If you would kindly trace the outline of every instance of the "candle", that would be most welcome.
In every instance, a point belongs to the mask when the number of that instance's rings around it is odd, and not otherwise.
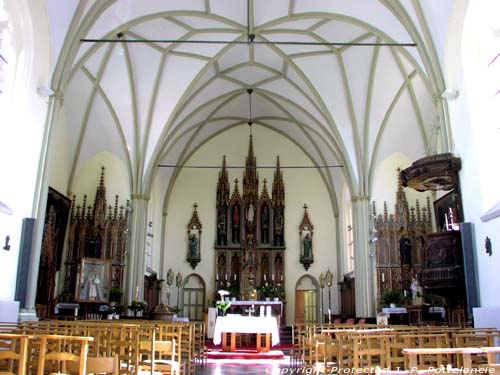
[[[235,273],[234,275],[234,279],[236,282],[237,278],[237,275]]]
[[[272,275],[272,281],[274,281],[274,272]]]
[[[385,274],[383,273],[381,273],[381,278],[382,282],[385,282]]]
[[[280,281],[283,281],[283,275],[280,275]]]
[[[266,274],[263,275],[263,280],[266,281]]]
[[[136,289],[135,300],[138,301],[139,297],[139,287],[137,284]]]
[[[408,291],[404,290],[404,297],[407,297],[407,292]]]
[[[219,279],[218,274],[216,274],[216,279],[218,282]]]
[[[227,272],[225,275],[225,280],[229,279],[228,278]]]

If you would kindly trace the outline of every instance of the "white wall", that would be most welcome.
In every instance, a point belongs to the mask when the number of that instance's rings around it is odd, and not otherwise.
[[[294,321],[294,288],[298,279],[306,273],[316,277],[329,268],[336,273],[337,265],[334,218],[330,199],[318,172],[313,169],[283,169],[286,195],[285,224],[287,250],[285,266],[287,302],[286,309],[287,325]],[[213,249],[215,238],[215,196],[219,169],[183,169],[179,175],[169,198],[165,237],[165,257],[164,272],[170,268],[184,276],[193,272],[190,265],[185,260],[187,245],[186,227],[193,211],[193,204],[197,202],[199,216],[203,226],[201,241],[201,252],[202,260],[194,270],[207,282],[207,306],[212,306],[215,291],[213,289],[214,281],[215,258]],[[248,126],[240,126],[227,131],[211,140],[192,155],[186,165],[221,165],[224,153],[228,166],[243,166],[248,150]],[[275,166],[279,154],[281,166],[292,165],[312,165],[303,152],[297,146],[278,134],[265,128],[254,126],[253,134],[254,148],[258,166]],[[308,211],[314,227],[314,249],[315,261],[306,272],[299,262],[299,241],[298,226],[302,218],[304,202],[308,205]],[[271,195],[274,169],[258,169],[260,192],[266,177],[268,191]],[[240,194],[242,190],[243,169],[229,169],[229,177],[232,192],[234,185],[234,179],[238,177]],[[338,311],[338,303],[337,288],[332,288],[332,311]],[[171,301],[175,302],[176,295],[172,294]]]
[[[5,8],[12,24],[14,56],[9,63],[13,65],[11,83],[4,94],[0,95],[0,139],[2,143],[0,149],[0,173],[2,180],[0,187],[0,200],[13,208],[13,215],[0,214],[0,286],[0,300],[14,300],[22,219],[34,216],[34,200],[38,166],[45,123],[45,115],[47,107],[47,99],[40,97],[37,93],[38,86],[47,86],[50,78],[50,44],[47,18],[42,0],[4,0]],[[10,251],[3,250],[6,236],[10,236]]]
[[[479,218],[495,204],[500,201],[498,163],[500,159],[500,133],[498,125],[500,116],[500,95],[495,94],[500,88],[500,61],[490,64],[500,49],[500,39],[498,35],[500,24],[498,17],[500,6],[498,2],[481,0],[470,2],[462,1],[458,2],[455,14],[456,22],[450,30],[448,56],[446,68],[447,87],[459,88],[460,94],[457,100],[449,103],[451,120],[457,155],[462,158],[462,169],[460,173],[465,220],[474,224],[476,253],[479,272],[479,286],[481,306],[485,307],[500,306],[497,291],[491,286],[500,284],[500,274],[498,270],[500,263],[499,245],[500,241],[500,217],[484,223]],[[485,252],[484,242],[487,235],[491,240],[493,247],[493,256],[488,256]],[[461,20],[465,14],[465,23],[462,28]]]

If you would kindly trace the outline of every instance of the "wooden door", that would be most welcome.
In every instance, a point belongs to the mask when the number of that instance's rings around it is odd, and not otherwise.
[[[318,306],[317,305],[317,294],[316,290],[296,290],[295,309],[295,322],[300,323],[316,323],[318,314],[317,313]]]
[[[295,302],[295,322],[298,323],[304,323],[305,309],[305,292],[307,291],[302,290],[298,290],[296,291]]]
[[[185,288],[183,296],[183,316],[188,317],[190,321],[201,321],[203,317],[203,294],[204,296],[203,289],[197,289]]]

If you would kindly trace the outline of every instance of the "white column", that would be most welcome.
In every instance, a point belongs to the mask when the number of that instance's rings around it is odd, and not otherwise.
[[[40,259],[45,219],[46,204],[51,168],[49,164],[51,153],[55,152],[49,146],[52,140],[54,131],[63,102],[63,97],[61,93],[57,93],[50,97],[49,100],[42,143],[41,147],[40,160],[38,168],[38,175],[37,184],[34,196],[33,209],[34,217],[36,217],[32,246],[25,302],[25,309],[34,311],[37,289]]]
[[[371,215],[369,200],[369,196],[353,196],[352,199],[353,204],[354,228],[355,274],[355,293],[356,317],[375,317],[375,299],[373,290],[374,274],[374,255],[372,251],[372,245],[370,242],[370,213]]]
[[[130,235],[128,247],[128,263],[126,266],[126,292],[129,304],[133,300],[143,300],[144,290],[145,260],[147,221],[147,212],[149,201],[149,197],[138,194],[133,194],[131,205],[132,209],[129,226]]]

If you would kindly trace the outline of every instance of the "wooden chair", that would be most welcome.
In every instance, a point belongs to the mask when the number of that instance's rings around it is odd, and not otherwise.
[[[315,374],[329,374],[333,372],[333,368],[337,366],[338,362],[338,347],[337,343],[335,339],[327,335],[325,335],[322,340],[317,340],[315,350],[315,359],[313,367]]]
[[[406,334],[402,335],[404,344],[404,348],[432,349],[439,348],[450,348],[451,345],[448,334],[444,333],[417,333],[415,334]],[[439,353],[435,352],[432,354],[420,354],[418,357],[418,365],[419,369],[425,369],[431,367],[435,368],[444,363],[450,363],[452,360],[451,353]],[[405,368],[412,368],[407,360],[405,358]]]
[[[120,371],[119,360],[118,355],[113,357],[87,357],[86,368],[87,374],[106,374],[119,375]],[[66,363],[68,371],[72,374],[78,374],[79,368],[79,360],[77,361],[69,361]]]
[[[9,333],[2,333],[0,336],[0,374],[25,375],[27,366],[27,355],[28,341],[31,336]]]
[[[487,358],[487,362],[488,368],[492,369],[496,372],[500,370],[500,362],[498,358],[498,357],[500,353],[500,347],[481,347],[481,351],[486,354]]]
[[[391,370],[384,368],[379,367],[381,366],[375,366],[375,375],[428,375],[441,374],[448,373],[444,366],[440,366],[437,368],[431,368],[420,370]]]
[[[491,331],[461,331],[453,334],[452,337],[455,347],[492,347],[496,346],[498,341],[500,337],[500,333]],[[475,367],[480,367],[487,364],[488,360],[485,352],[477,355],[472,356],[472,362]],[[458,362],[456,367],[460,367],[464,364]]]
[[[42,335],[40,338],[40,343],[38,363],[38,375],[44,375],[45,371],[54,372],[66,372],[67,361],[78,361],[78,374],[82,375],[86,375],[86,366],[88,351],[88,343],[94,340],[92,337],[82,337],[63,335]]]
[[[177,357],[176,351],[178,351],[175,339],[169,340],[164,340],[160,341],[153,338],[151,341],[141,341],[140,344],[141,357],[139,361],[139,373],[146,371],[152,374],[158,371],[164,374],[180,375],[180,364]]]
[[[389,355],[389,348],[388,343],[390,339],[389,335],[384,333],[374,334],[358,334],[352,336],[353,350],[352,355],[354,368],[372,368],[378,365],[384,368],[388,368],[389,366],[387,362]]]

